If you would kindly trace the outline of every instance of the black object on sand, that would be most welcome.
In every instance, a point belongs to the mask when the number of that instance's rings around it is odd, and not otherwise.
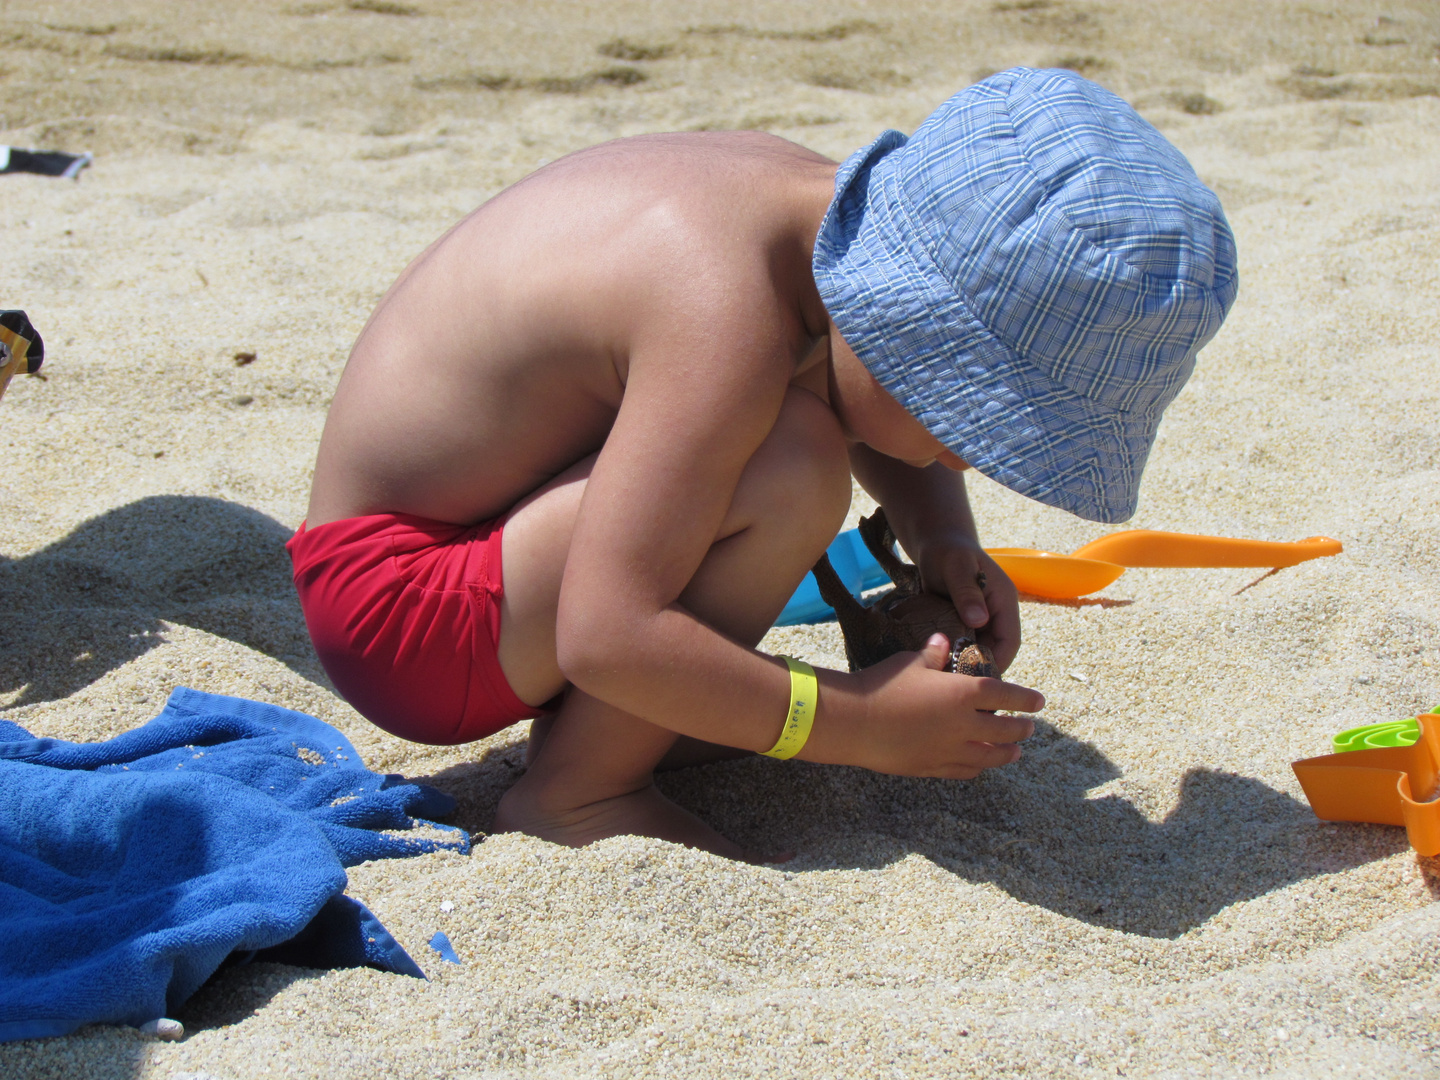
[[[78,179],[79,171],[93,162],[93,155],[87,151],[79,155],[55,151],[40,151],[0,145],[0,173],[28,173],[65,178]]]
[[[29,374],[38,371],[43,361],[44,351],[43,341],[24,312],[20,310],[0,310],[0,397],[15,374]]]

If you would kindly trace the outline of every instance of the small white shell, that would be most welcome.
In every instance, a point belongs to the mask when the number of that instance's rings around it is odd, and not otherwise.
[[[164,1041],[179,1041],[184,1037],[185,1031],[183,1024],[176,1020],[162,1017],[147,1022],[141,1025],[139,1029],[142,1034],[154,1037]]]

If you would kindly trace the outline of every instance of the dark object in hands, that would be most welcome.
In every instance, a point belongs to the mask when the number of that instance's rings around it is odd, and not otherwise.
[[[864,605],[845,588],[824,554],[812,570],[822,598],[835,609],[844,639],[851,672],[871,666],[900,651],[919,651],[934,632],[943,633],[952,643],[950,658],[945,670],[980,677],[999,676],[990,649],[976,640],[974,632],[962,622],[951,600],[923,590],[918,568],[900,561],[895,552],[895,537],[881,507],[859,522],[859,530],[862,540],[895,585]]]

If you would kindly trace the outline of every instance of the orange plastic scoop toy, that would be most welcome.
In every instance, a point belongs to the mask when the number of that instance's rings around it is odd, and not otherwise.
[[[1340,542],[1326,537],[1313,537],[1294,542],[1261,541],[1147,530],[1127,530],[1093,540],[1068,556],[1033,549],[993,548],[986,549],[1021,591],[1049,598],[1071,600],[1110,585],[1129,567],[1177,567],[1200,568],[1231,567],[1286,567],[1343,550]]]
[[[1428,712],[1417,717],[1421,737],[1412,745],[1351,751],[1296,761],[1291,765],[1317,817],[1327,821],[1343,821],[1405,826],[1411,846],[1422,856],[1440,855],[1440,780],[1440,715]]]
[[[1014,548],[985,548],[1012,581],[1018,590],[1037,596],[1055,599],[1073,599],[1104,588],[1123,574],[1126,567],[1106,561],[1063,556],[1039,550]]]

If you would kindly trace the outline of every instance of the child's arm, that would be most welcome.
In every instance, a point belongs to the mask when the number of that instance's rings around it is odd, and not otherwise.
[[[1021,634],[1016,590],[1006,574],[981,548],[961,473],[937,462],[922,470],[881,454],[862,444],[854,444],[850,452],[852,471],[860,483],[883,507],[898,540],[920,569],[925,589],[950,597],[963,621],[972,628],[985,628],[982,637],[991,648],[1002,673],[1020,650]],[[977,574],[984,574],[984,586],[977,584]]]
[[[783,664],[724,637],[679,605],[678,599],[714,543],[745,466],[775,424],[792,374],[796,332],[762,288],[752,297],[745,291],[754,274],[719,283],[703,281],[699,272],[687,281],[658,281],[647,295],[646,340],[631,342],[622,406],[589,478],[567,558],[559,605],[557,649],[561,670],[574,684],[599,699],[670,730],[713,742],[759,751],[774,745],[789,699],[789,677]],[[964,777],[1014,759],[1032,723],[986,710],[1036,711],[1044,702],[1038,693],[994,680],[959,679],[908,653],[857,676],[824,671],[814,732],[801,757],[907,774]]]

